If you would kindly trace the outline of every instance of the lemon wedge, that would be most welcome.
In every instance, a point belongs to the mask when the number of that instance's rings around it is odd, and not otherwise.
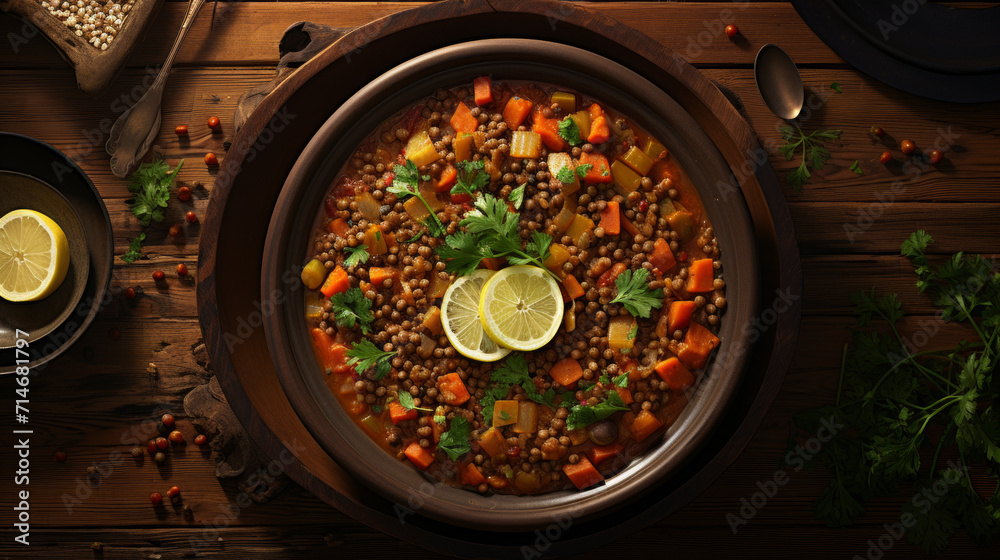
[[[458,277],[448,288],[443,297],[441,309],[441,319],[447,338],[459,353],[468,358],[485,362],[498,361],[511,351],[500,346],[485,333],[481,322],[479,309],[480,295],[485,284],[496,272],[488,270],[476,270],[470,275]]]
[[[34,210],[20,209],[11,212],[0,218],[0,297],[13,302],[37,301],[51,295],[61,284],[65,278],[69,264],[69,249],[67,239],[62,229],[50,218]]]
[[[523,265],[517,265],[500,270],[487,281],[480,296],[479,313],[482,325],[487,335],[502,347],[522,351],[535,350],[549,342],[557,333],[562,323],[564,308],[564,302],[558,285],[549,273],[538,267]]]

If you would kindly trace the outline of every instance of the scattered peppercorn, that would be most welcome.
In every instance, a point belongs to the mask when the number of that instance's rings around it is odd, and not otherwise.
[[[178,188],[177,196],[178,194],[178,199],[185,202],[190,200],[192,196],[192,192],[190,188],[186,186],[182,186]]]
[[[182,433],[177,430],[173,430],[175,431],[171,431],[168,437],[169,441],[173,443],[180,444],[184,442],[184,437]]]
[[[133,457],[133,458],[137,458],[141,457],[142,453],[142,452],[141,448],[137,447],[133,447],[130,451],[130,452]]]
[[[136,292],[134,288],[133,287],[129,287],[124,290],[124,294],[127,299],[135,300],[136,296]]]
[[[170,227],[168,232],[170,236],[175,237],[179,236],[181,232],[180,226],[175,224]]]
[[[55,453],[54,457],[55,461],[60,462],[65,462],[67,457],[66,453],[62,451],[59,451]]]
[[[910,155],[916,150],[916,146],[912,141],[908,140],[903,140],[900,144],[900,148],[902,153],[906,155]]]
[[[169,428],[173,428],[175,424],[175,419],[173,415],[169,413],[162,414],[161,421],[165,426]]]
[[[886,164],[890,162],[893,158],[891,152],[887,151],[885,151],[881,154],[880,158],[880,162],[884,164]]]
[[[180,492],[179,487],[176,486],[172,486],[167,492],[167,497],[172,499],[179,496]]]
[[[176,268],[176,273],[177,271],[178,276],[184,277],[188,274],[188,270],[185,263],[179,263]]]
[[[886,132],[885,131],[882,127],[876,126],[872,126],[869,132],[875,136],[880,138],[884,136],[885,136]]]
[[[166,459],[165,454],[161,451],[157,452],[154,456],[154,460],[158,463],[162,463]]]
[[[939,164],[943,159],[943,152],[940,150],[934,149],[936,150],[931,151],[929,155],[929,163],[933,165]]]
[[[179,136],[187,136],[188,134],[188,126],[186,125],[179,125],[175,127],[175,134]]]
[[[215,154],[211,152],[205,154],[204,160],[207,165],[213,166],[218,164],[218,160]]]
[[[199,446],[204,446],[207,442],[207,437],[203,434],[198,434],[194,439],[194,443]]]
[[[207,123],[209,127],[214,130],[218,130],[222,124],[218,116],[213,116],[208,119]]]
[[[157,437],[155,440],[156,447],[160,450],[165,450],[169,447],[169,443],[167,439],[163,437]]]
[[[155,507],[163,504],[163,498],[161,494],[157,492],[155,492],[150,495],[150,500]]]
[[[185,218],[187,222],[192,223],[196,223],[198,220],[197,216],[194,211],[189,211],[185,214]]]
[[[733,24],[726,25],[725,31],[726,35],[731,38],[735,36],[739,33],[737,26]]]
[[[152,273],[152,277],[156,282],[164,280],[165,276],[164,272],[160,270],[157,270]]]
[[[157,451],[157,446],[154,440],[149,440],[147,444],[147,451],[152,455],[154,455]]]

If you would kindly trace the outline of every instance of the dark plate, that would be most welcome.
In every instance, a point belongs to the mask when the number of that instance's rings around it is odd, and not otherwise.
[[[36,371],[73,344],[86,329],[102,306],[110,280],[113,257],[113,244],[110,220],[103,202],[92,182],[76,164],[59,151],[45,143],[20,135],[0,132],[0,170],[6,178],[15,174],[23,189],[33,189],[30,195],[3,192],[6,187],[0,186],[0,215],[14,208],[28,207],[45,213],[57,221],[67,234],[72,255],[70,269],[62,286],[46,300],[31,303],[26,307],[10,309],[0,303],[0,330],[31,327],[30,361],[27,365]],[[0,374],[12,373],[15,369],[15,350],[3,347],[0,351]],[[6,334],[0,332],[0,348],[3,341]]]
[[[582,520],[605,514],[663,483],[701,446],[721,418],[742,377],[747,354],[728,351],[742,343],[740,326],[749,323],[757,310],[758,271],[750,217],[742,197],[727,196],[720,188],[732,178],[717,148],[692,117],[666,93],[636,73],[608,59],[571,46],[536,40],[493,39],[456,44],[419,56],[382,74],[337,109],[305,148],[284,184],[269,226],[262,277],[262,302],[270,294],[289,291],[305,258],[317,212],[343,164],[349,159],[356,146],[387,118],[440,88],[469,84],[477,76],[490,74],[495,80],[520,80],[554,83],[602,100],[667,145],[697,188],[720,243],[727,287],[727,308],[719,335],[723,348],[689,396],[690,401],[675,424],[645,451],[632,453],[630,464],[603,484],[585,491],[567,490],[531,496],[497,495],[485,496],[437,482],[378,447],[352,420],[332,393],[310,347],[301,289],[275,303],[275,311],[264,318],[269,348],[287,396],[314,437],[337,462],[382,495],[398,503],[420,501],[423,514],[457,525],[503,531],[532,530],[546,525],[554,517]]]
[[[793,5],[807,25],[836,53],[858,69],[878,80],[907,92],[936,100],[968,103],[1000,100],[1000,33],[996,33],[1000,20],[1000,6],[952,6],[924,0],[793,0]]]

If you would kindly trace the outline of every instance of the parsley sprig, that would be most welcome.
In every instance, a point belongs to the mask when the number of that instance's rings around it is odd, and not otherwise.
[[[141,246],[147,235],[143,232],[131,240],[129,248],[121,257],[124,262],[131,263],[138,259],[143,258],[143,254],[141,252]]]
[[[594,405],[577,404],[572,407],[566,419],[566,429],[573,430],[587,426],[596,422],[607,418],[619,411],[628,410],[628,408],[617,391],[612,391],[607,393],[607,399]]]
[[[865,513],[866,503],[877,498],[897,495],[899,485],[914,483],[916,492],[933,487],[938,500],[907,501],[902,509],[917,521],[906,533],[910,541],[933,553],[943,549],[956,528],[962,526],[977,541],[986,542],[1000,531],[1000,484],[989,500],[982,500],[971,484],[968,469],[978,464],[985,467],[982,476],[991,476],[995,485],[1000,475],[1000,407],[994,402],[1000,394],[1000,376],[995,375],[1000,356],[1000,276],[985,258],[957,253],[940,265],[931,265],[925,251],[934,240],[923,231],[917,231],[901,244],[901,253],[913,263],[919,290],[931,295],[943,321],[953,321],[970,326],[980,339],[939,350],[914,348],[900,336],[898,324],[905,313],[897,294],[876,295],[875,290],[852,295],[859,328],[853,332],[851,345],[845,347],[835,404],[798,413],[794,423],[805,433],[816,433],[824,421],[845,427],[815,455],[834,474],[813,508],[817,517],[834,526],[847,525]],[[934,449],[929,466],[920,452],[924,449]],[[946,481],[947,493],[940,495],[939,480]],[[872,330],[875,320],[889,329]]]
[[[344,247],[344,253],[347,255],[343,262],[344,267],[350,267],[365,263],[371,257],[367,250],[368,246],[364,244],[362,244],[355,247]]]
[[[582,140],[579,128],[575,120],[567,116],[558,123],[558,134],[572,146],[576,146],[582,144]]]
[[[801,151],[802,157],[800,165],[788,174],[788,179],[796,191],[800,193],[802,186],[811,178],[810,166],[815,170],[821,170],[829,159],[831,155],[829,150],[824,146],[824,142],[831,141],[838,139],[843,131],[839,130],[832,130],[814,131],[806,136],[799,127],[783,126],[779,129],[786,144],[778,148],[788,161],[794,159],[796,151]]]
[[[648,285],[648,270],[641,268],[635,271],[627,270],[618,275],[615,280],[615,284],[618,293],[610,303],[622,303],[628,312],[634,316],[649,319],[652,308],[661,308],[663,304],[663,289],[649,290]]]
[[[371,326],[374,316],[371,310],[372,302],[364,294],[360,288],[355,287],[333,295],[330,299],[336,325],[340,327],[354,328],[357,324],[365,335],[371,331]]]
[[[512,386],[519,386],[523,389],[530,400],[555,409],[554,401],[556,394],[553,388],[543,393],[539,393],[529,372],[526,359],[522,353],[512,353],[506,359],[490,376],[491,385],[486,389],[484,397],[477,402],[483,407],[483,416],[489,423],[492,419],[495,401],[507,398]]]
[[[375,367],[375,380],[378,381],[385,377],[391,369],[391,358],[397,355],[395,351],[383,351],[367,339],[353,345],[345,354],[350,358],[347,363],[354,366],[356,371],[361,374]]]
[[[481,161],[463,161],[456,164],[458,170],[456,184],[450,191],[452,195],[466,194],[472,196],[478,191],[486,186],[489,182],[490,177],[484,170],[484,163]]]
[[[485,258],[503,257],[512,265],[533,264],[546,271],[558,281],[560,280],[542,264],[549,256],[549,247],[552,242],[551,236],[534,230],[524,248],[517,230],[520,214],[510,211],[506,201],[485,193],[475,200],[475,209],[466,213],[465,217],[459,224],[466,229],[445,237],[445,244],[437,249],[438,256],[447,261],[445,270],[461,275],[471,274]]]
[[[471,433],[471,424],[463,417],[456,415],[452,419],[448,430],[441,434],[438,444],[438,449],[442,450],[446,455],[454,461],[463,455],[471,451],[470,435]]]
[[[429,408],[424,408],[416,406],[414,399],[410,393],[405,391],[400,391],[398,394],[399,403],[404,409],[409,410],[418,410],[428,412],[433,412],[433,410]]]
[[[143,163],[130,177],[130,183],[127,188],[134,196],[130,202],[130,208],[143,228],[148,227],[153,221],[162,222],[165,216],[163,209],[168,206],[170,195],[170,187],[174,182],[183,164],[183,160],[171,171],[168,165],[162,160],[157,160],[149,163]],[[130,263],[142,257],[141,246],[146,237],[145,232],[131,240],[129,249],[122,257],[123,262]]]
[[[395,164],[394,169],[394,175],[393,184],[386,189],[397,196],[400,201],[409,196],[414,196],[426,207],[430,215],[424,222],[432,236],[438,237],[446,230],[432,208],[427,201],[419,191],[419,182],[422,178],[425,182],[431,178],[426,175],[421,176],[413,160],[406,159],[406,165]]]
[[[573,183],[576,178],[583,179],[585,178],[587,173],[593,168],[593,164],[581,164],[573,168],[566,166],[562,167],[556,175],[556,177],[561,183],[568,184]]]

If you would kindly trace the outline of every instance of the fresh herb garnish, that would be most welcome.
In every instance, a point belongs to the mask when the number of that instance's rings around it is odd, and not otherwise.
[[[624,388],[628,386],[628,371],[613,378],[612,382],[615,386]]]
[[[122,260],[127,263],[131,263],[138,259],[143,257],[141,250],[141,246],[146,237],[146,233],[141,233],[130,241],[130,245],[128,251],[121,256]]]
[[[153,221],[160,222],[165,218],[163,208],[167,207],[170,196],[169,190],[183,164],[183,159],[172,172],[167,164],[162,159],[153,162],[141,164],[137,170],[131,175],[128,190],[135,195],[129,207],[138,219],[141,226],[146,227]]]
[[[396,355],[396,351],[382,351],[375,344],[368,340],[364,340],[353,345],[345,354],[349,357],[348,364],[355,366],[355,371],[360,375],[371,368],[375,367],[375,380],[379,382],[391,369],[391,364],[390,359]]]
[[[592,164],[586,163],[588,164],[580,164],[575,167],[575,172],[580,179],[584,179],[589,171],[593,168]]]
[[[602,164],[600,169],[602,177],[606,177],[610,175],[610,173],[606,165]]]
[[[350,267],[365,263],[370,258],[370,254],[367,251],[368,246],[364,244],[354,247],[344,247],[344,252],[348,254],[343,263],[345,267]]]
[[[368,335],[374,316],[371,311],[372,303],[364,294],[360,288],[355,287],[333,295],[330,299],[336,325],[340,327],[354,328],[357,323],[362,332]]]
[[[574,171],[569,165],[562,167],[556,175],[556,177],[561,183],[566,184],[570,184],[574,182],[577,178]]]
[[[510,420],[510,415],[505,411],[501,411],[500,414],[500,418],[505,421]]]
[[[558,127],[558,134],[572,146],[582,144],[582,141],[579,128],[575,120],[570,117],[566,117],[559,122]]]
[[[380,414],[384,410],[382,406],[375,404],[377,405],[372,405],[371,408],[372,412],[376,414]]]
[[[522,353],[512,353],[505,360],[491,375],[491,382],[505,388],[515,384],[521,386],[530,400],[549,407],[554,408],[555,391],[551,389],[544,394],[539,393],[529,372],[527,361]]]
[[[863,175],[864,172],[861,168],[858,160],[856,160],[850,165],[849,169],[859,176]]]
[[[648,270],[641,268],[635,271],[627,270],[621,273],[615,280],[615,284],[618,293],[610,303],[622,303],[631,315],[643,318],[650,318],[651,308],[660,308],[663,304],[663,289],[649,290],[648,285]]]
[[[456,415],[452,420],[448,430],[441,434],[438,444],[438,449],[442,450],[450,458],[454,461],[471,450],[470,436],[471,430],[471,424],[463,417]]]
[[[429,213],[426,224],[429,230],[435,237],[440,235],[444,228],[431,206],[418,190],[419,180],[430,180],[429,176],[425,175],[421,176],[413,160],[406,159],[406,165],[395,164],[394,169],[394,175],[393,183],[387,190],[391,193],[396,194],[401,201],[409,196],[415,196],[425,206]]]
[[[793,160],[796,150],[801,149],[802,153],[802,160],[800,166],[788,173],[788,179],[797,192],[801,192],[802,186],[811,178],[810,165],[815,171],[823,168],[830,157],[830,152],[822,143],[838,139],[842,131],[836,130],[815,131],[807,136],[797,127],[783,126],[779,129],[786,144],[778,147],[787,160]]]
[[[838,93],[843,93],[843,91],[839,82],[835,81],[830,84],[830,89],[832,89]]]
[[[572,407],[566,419],[566,429],[573,430],[587,426],[593,423],[607,418],[616,412],[628,409],[621,397],[616,391],[607,393],[607,399],[594,405],[577,404]]]
[[[535,231],[522,249],[521,238],[517,231],[520,214],[510,211],[506,201],[496,198],[489,194],[485,194],[475,200],[475,209],[468,212],[460,224],[467,229],[445,237],[445,244],[437,249],[438,256],[447,261],[446,270],[461,275],[471,274],[485,258],[503,257],[511,264],[534,264],[558,280],[558,278],[542,264],[549,256],[549,247],[552,242],[551,236]]]
[[[1000,376],[995,376],[1000,353],[1000,276],[985,258],[958,253],[937,266],[931,265],[925,251],[934,239],[919,230],[902,243],[901,253],[913,263],[919,290],[932,296],[942,322],[952,321],[972,328],[980,339],[940,350],[917,347],[900,336],[898,324],[905,313],[896,294],[877,296],[875,290],[852,295],[859,328],[853,332],[851,345],[845,347],[835,404],[797,414],[794,422],[803,433],[814,434],[824,425],[845,427],[815,455],[832,472],[832,478],[813,507],[816,517],[834,526],[847,525],[865,513],[865,506],[874,499],[897,495],[899,486],[914,483],[916,494],[934,499],[907,500],[902,510],[917,522],[905,532],[910,542],[934,553],[944,548],[956,527],[963,527],[975,541],[987,542],[1000,531],[1000,445],[1000,407],[995,402],[1000,393]],[[983,464],[982,477],[991,476],[995,489],[990,500],[982,500],[973,487],[968,469]],[[929,467],[921,452],[924,448],[934,448]],[[873,319],[888,325],[889,329],[871,330]],[[925,340],[934,340],[924,326]],[[935,332],[941,327],[935,322],[932,326]]]
[[[425,219],[423,223],[428,230],[431,237],[441,237],[446,233],[446,229],[444,226],[436,216],[432,214],[432,216]]]
[[[403,243],[413,243],[420,240],[423,236],[425,232],[419,231],[421,232],[416,233],[413,237],[407,240],[403,241]]]
[[[450,191],[452,195],[466,194],[471,196],[488,184],[490,178],[488,174],[484,172],[484,163],[481,161],[463,161],[456,164],[458,170],[456,184]]]
[[[637,337],[638,331],[638,323],[634,323],[627,336],[628,340],[633,340]]]
[[[400,391],[398,394],[399,403],[404,409],[409,410],[417,410],[429,412],[433,412],[433,410],[429,408],[425,408],[419,407],[415,405],[414,400],[412,396],[409,392],[405,391]]]
[[[522,204],[525,190],[525,184],[513,189],[510,194],[508,198],[509,202],[513,205],[515,209],[520,209]]]
[[[444,425],[446,422],[446,417],[445,415],[435,414],[432,418],[435,423],[437,424]]]

